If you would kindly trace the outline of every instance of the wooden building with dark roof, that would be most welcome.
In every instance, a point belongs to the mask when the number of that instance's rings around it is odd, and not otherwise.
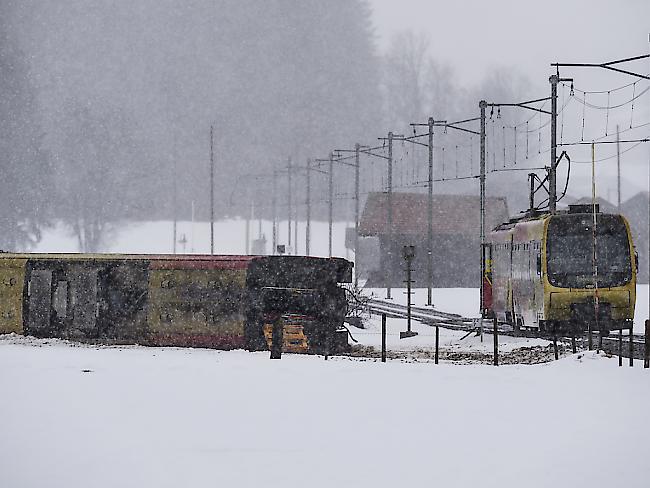
[[[383,287],[389,284],[394,287],[403,287],[405,278],[405,263],[402,256],[402,246],[413,245],[417,248],[413,267],[414,287],[426,287],[427,271],[428,195],[419,193],[392,193],[392,241],[388,225],[388,195],[384,193],[372,193],[368,196],[360,221],[359,234],[362,239],[375,239],[375,246],[361,241],[357,262],[360,277],[367,278],[366,286]],[[433,198],[433,217],[432,221],[433,237],[433,287],[478,287],[480,282],[480,200],[478,196],[436,194]],[[499,224],[508,220],[506,198],[490,197],[486,200],[486,233]]]

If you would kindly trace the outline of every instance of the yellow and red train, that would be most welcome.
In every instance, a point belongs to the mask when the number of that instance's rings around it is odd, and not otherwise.
[[[482,308],[484,317],[496,317],[500,322],[509,323],[515,328],[537,328],[543,333],[552,334],[563,333],[578,334],[590,329],[605,335],[611,330],[632,328],[636,296],[637,260],[628,222],[622,215],[601,213],[590,205],[572,205],[566,212],[530,214],[500,225],[489,236],[485,251],[486,260]]]
[[[340,258],[321,258],[294,256],[152,255],[94,254],[20,254],[0,253],[0,332],[49,337],[141,343],[145,344],[208,347],[223,349],[241,348],[260,350],[269,348],[270,325],[280,319],[284,329],[284,351],[317,353],[347,346],[347,331],[341,329],[346,311],[345,292],[338,284],[351,281],[353,263]]]

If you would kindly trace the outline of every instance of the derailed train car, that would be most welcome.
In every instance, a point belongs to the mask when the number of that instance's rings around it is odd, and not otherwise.
[[[284,331],[284,351],[320,353],[347,346],[347,331],[341,330],[346,310],[345,292],[338,284],[351,281],[352,263],[340,258],[320,258],[292,256],[135,255],[100,254],[17,254],[1,253],[0,258],[0,333],[14,333],[36,336],[163,345],[259,350],[269,348],[271,323],[281,321]]]
[[[551,215],[547,213],[528,215],[500,225],[489,235],[486,250],[486,275],[483,282],[483,315],[512,325],[515,329],[536,328],[547,334],[567,333],[580,334],[591,328],[605,335],[612,330],[632,328],[635,307],[637,262],[628,221],[621,215],[601,213],[590,205],[571,205],[569,210]]]

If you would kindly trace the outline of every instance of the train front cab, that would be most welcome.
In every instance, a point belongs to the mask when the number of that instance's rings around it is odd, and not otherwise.
[[[607,333],[611,330],[632,328],[635,301],[636,266],[629,225],[622,216],[598,213],[596,242],[597,242],[599,269],[598,287],[594,287],[593,266],[592,228],[593,214],[571,212],[552,215],[544,214],[503,224],[492,232],[484,254],[486,274],[483,283],[483,316],[513,325],[513,329],[524,328],[538,329],[547,334],[581,334],[589,328]]]
[[[564,214],[554,215],[546,220],[541,256],[544,288],[544,313],[539,325],[543,332],[583,333],[590,328],[606,336],[611,330],[628,329],[633,327],[636,291],[637,264],[629,224],[621,215],[596,213],[596,252],[597,272],[595,278],[593,271],[593,213],[568,212]]]

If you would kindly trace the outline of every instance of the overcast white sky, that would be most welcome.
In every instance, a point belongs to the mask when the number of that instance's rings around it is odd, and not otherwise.
[[[425,32],[430,36],[432,51],[436,58],[447,61],[469,85],[473,79],[480,77],[492,66],[516,66],[534,82],[540,79],[544,87],[550,73],[549,63],[558,61],[599,62],[645,53],[649,50],[648,35],[650,31],[650,0],[459,0],[451,1],[429,0],[370,0],[380,47],[385,46],[393,32],[409,28],[419,32]]]
[[[383,50],[394,32],[409,29],[429,34],[433,57],[450,65],[458,76],[459,83],[468,87],[478,83],[494,67],[506,69],[515,68],[529,79],[533,86],[533,92],[541,97],[549,95],[548,77],[553,73],[550,62],[604,62],[650,52],[650,0],[460,0],[450,1],[428,0],[369,0],[373,9],[378,45]],[[625,154],[623,158],[624,199],[639,190],[649,189],[650,142]],[[573,76],[576,86],[586,90],[607,90],[635,81],[631,77],[612,73],[598,68],[564,69],[561,76]],[[615,160],[599,167],[599,186],[604,197],[614,188]],[[589,165],[576,166],[575,193],[589,194]],[[650,122],[650,94],[640,98],[635,109],[636,123]],[[609,124],[629,127],[630,115],[628,109],[611,112]],[[650,72],[650,61],[646,59],[629,65],[630,69],[646,74]],[[588,159],[588,147],[573,150],[575,159]],[[616,148],[600,146],[598,153],[609,157]],[[649,137],[650,127],[635,131],[634,137]],[[622,98],[631,94],[619,93]]]

